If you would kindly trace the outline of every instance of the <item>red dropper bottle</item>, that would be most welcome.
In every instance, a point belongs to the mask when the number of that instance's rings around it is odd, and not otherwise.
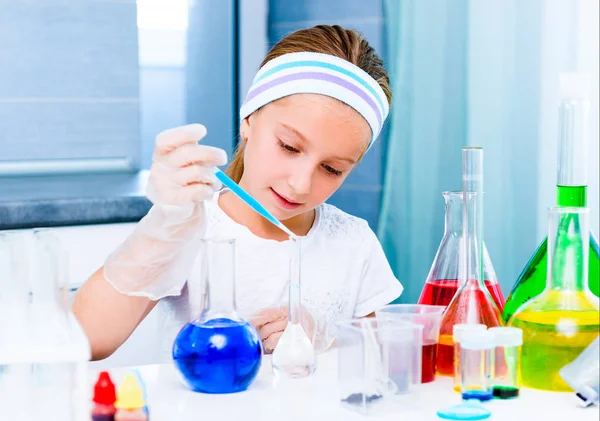
[[[110,377],[109,373],[103,370],[99,375],[99,376],[94,388],[94,396],[93,398],[94,406],[92,410],[92,421],[114,421],[116,410],[115,406],[116,396],[115,386]]]

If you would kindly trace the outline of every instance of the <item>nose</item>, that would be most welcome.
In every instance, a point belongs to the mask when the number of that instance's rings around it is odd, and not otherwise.
[[[312,185],[312,181],[314,173],[314,167],[311,163],[306,162],[294,166],[288,178],[288,184],[296,195],[302,196],[307,195],[310,193]]]

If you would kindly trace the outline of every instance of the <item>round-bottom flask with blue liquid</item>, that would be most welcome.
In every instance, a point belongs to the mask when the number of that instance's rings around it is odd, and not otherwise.
[[[233,393],[246,390],[257,376],[262,360],[262,345],[258,334],[254,327],[237,315],[234,300],[234,277],[235,271],[234,248],[234,240],[202,240],[202,258],[205,292],[205,307],[199,318],[185,325],[179,333],[173,345],[173,360],[187,386],[192,390],[204,393]]]

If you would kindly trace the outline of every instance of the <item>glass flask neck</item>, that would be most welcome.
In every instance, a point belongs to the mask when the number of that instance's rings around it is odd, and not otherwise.
[[[240,320],[236,310],[235,301],[235,240],[231,239],[206,239],[202,241],[202,261],[203,275],[205,290],[205,303],[204,310],[201,317],[201,322],[205,322],[212,319],[225,318],[233,320]]]
[[[567,198],[564,193],[570,189],[560,191],[561,187],[587,187],[587,155],[589,132],[589,122],[590,104],[588,99],[583,97],[566,97],[561,99],[559,106],[559,127],[557,181],[557,201],[559,206],[585,206],[585,188],[583,190],[583,204],[573,203],[563,203]]]
[[[462,211],[463,207],[463,195],[462,191],[454,191],[450,192],[444,192],[443,194],[445,201],[445,228],[444,235],[455,234],[462,234],[463,228],[463,215]]]
[[[301,295],[301,239],[300,237],[290,238],[290,277],[289,300],[289,319],[290,323],[300,323]]]
[[[548,248],[548,272],[547,289],[562,292],[582,292],[589,291],[588,279],[589,231],[589,208],[554,208],[550,210],[549,221]]]

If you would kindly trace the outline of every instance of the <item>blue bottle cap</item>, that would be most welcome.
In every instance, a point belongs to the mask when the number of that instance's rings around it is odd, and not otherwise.
[[[491,415],[490,411],[482,407],[478,400],[469,400],[457,405],[436,412],[439,418],[452,420],[481,420],[489,418]]]

